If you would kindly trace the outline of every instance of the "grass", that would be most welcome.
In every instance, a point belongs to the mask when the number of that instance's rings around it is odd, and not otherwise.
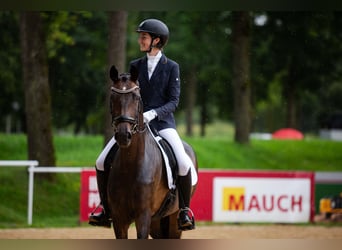
[[[200,168],[239,169],[251,169],[255,170],[262,169],[289,170],[320,171],[342,171],[342,143],[314,138],[309,138],[301,141],[279,140],[252,140],[249,146],[240,145],[233,142],[233,128],[218,122],[208,128],[206,138],[198,137],[198,127],[194,132],[195,136],[190,138],[183,135],[184,128],[180,126],[179,131],[183,139],[190,143],[196,151]],[[56,181],[52,183],[36,178],[33,213],[33,227],[68,227],[79,226],[79,206],[80,176],[76,174],[56,174]],[[27,227],[27,198],[28,174],[25,167],[19,168],[1,167],[0,180],[1,185],[0,192],[0,228],[6,228]],[[92,167],[103,146],[103,136],[87,136],[55,135],[54,140],[57,162],[57,166],[73,166]],[[27,147],[26,136],[21,134],[10,135],[0,134],[0,160],[27,160]]]
[[[289,170],[329,171],[333,171],[342,170],[342,153],[342,143],[327,141],[315,140],[293,141],[277,140],[263,141],[253,140],[249,146],[240,145],[224,139],[216,139],[188,138],[187,140],[195,149],[198,156],[200,167],[205,168],[240,169],[266,169]]]

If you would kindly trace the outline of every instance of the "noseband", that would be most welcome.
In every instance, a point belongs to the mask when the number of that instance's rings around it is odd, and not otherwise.
[[[112,125],[114,128],[115,131],[117,126],[117,125],[124,122],[130,123],[132,126],[132,134],[134,134],[138,132],[140,133],[144,131],[146,127],[143,125],[142,129],[140,126],[139,119],[139,115],[142,110],[142,102],[140,96],[139,98],[139,104],[137,112],[135,117],[125,116],[127,115],[121,115],[114,117],[112,117]],[[127,94],[132,92],[139,88],[139,86],[135,86],[129,89],[124,89],[126,88],[120,89],[116,88],[112,86],[111,89],[111,91],[116,93],[119,94]]]

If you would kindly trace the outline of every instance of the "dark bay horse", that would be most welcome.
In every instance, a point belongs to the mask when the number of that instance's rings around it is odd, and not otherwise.
[[[143,120],[143,109],[139,86],[137,82],[138,72],[133,68],[130,73],[120,74],[113,65],[110,71],[110,77],[113,81],[111,97],[111,111],[114,130],[114,134],[118,147],[117,153],[113,159],[110,172],[108,184],[108,197],[115,236],[116,238],[127,239],[129,226],[134,222],[138,239],[147,239],[149,235],[153,238],[181,238],[182,231],[178,230],[177,218],[179,209],[178,206],[178,192],[175,192],[175,199],[171,200],[170,204],[164,213],[159,213],[160,209],[167,199],[170,192],[168,185],[165,168],[163,164],[162,154],[150,132]],[[197,160],[195,153],[187,143],[183,142],[186,151],[192,160],[198,172]],[[192,194],[197,187],[193,186]]]

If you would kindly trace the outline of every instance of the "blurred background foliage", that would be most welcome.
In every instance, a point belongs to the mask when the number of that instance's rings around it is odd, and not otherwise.
[[[271,132],[287,125],[288,116],[286,108],[290,93],[295,99],[295,127],[306,133],[316,133],[330,116],[342,113],[342,42],[342,12],[259,12],[250,12],[251,19],[250,52],[251,109],[251,132]],[[44,23],[48,56],[49,80],[51,92],[53,128],[55,132],[101,134],[104,126],[104,88],[107,77],[106,57],[108,42],[108,14],[103,11],[54,11],[41,13]],[[180,64],[182,81],[182,92],[180,106],[176,113],[178,123],[184,123],[187,117],[186,108],[189,90],[195,93],[195,106],[191,108],[194,115],[194,124],[202,123],[207,124],[220,120],[234,123],[233,100],[231,44],[230,36],[232,31],[230,11],[188,11],[148,12],[128,11],[126,43],[127,71],[129,61],[144,55],[138,50],[136,27],[145,18],[159,18],[169,25],[170,39],[165,49],[165,54]],[[19,29],[19,13],[14,11],[0,11],[0,26],[2,33],[0,40],[0,111],[2,115],[0,119],[0,131],[9,133],[26,131],[23,87]],[[195,87],[187,90],[188,83],[195,80]]]

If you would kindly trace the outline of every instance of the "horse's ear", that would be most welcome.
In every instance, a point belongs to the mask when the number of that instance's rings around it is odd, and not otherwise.
[[[132,65],[130,68],[131,81],[136,82],[136,81],[138,78],[138,73],[139,75],[138,69],[134,66]]]
[[[111,80],[115,82],[116,81],[119,79],[118,75],[118,71],[114,65],[110,68],[110,76]]]

